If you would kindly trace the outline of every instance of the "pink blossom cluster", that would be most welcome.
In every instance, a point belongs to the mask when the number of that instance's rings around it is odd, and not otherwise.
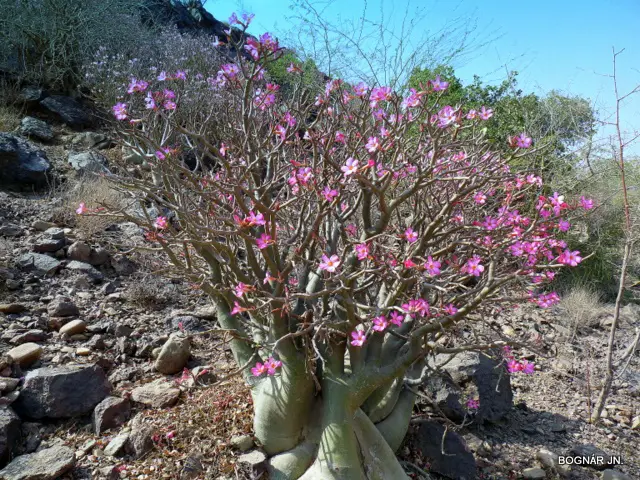
[[[276,374],[278,368],[282,367],[282,363],[280,360],[276,360],[272,357],[270,357],[263,363],[257,362],[254,367],[251,368],[251,371],[254,376],[261,376],[265,374],[272,376]]]

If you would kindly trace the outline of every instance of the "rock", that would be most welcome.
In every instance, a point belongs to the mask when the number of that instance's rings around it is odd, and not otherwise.
[[[48,141],[52,140],[54,137],[53,131],[50,125],[39,119],[28,116],[21,120],[20,133],[25,136],[37,138],[41,140]]]
[[[49,238],[57,240],[64,239],[65,237],[65,230],[54,226],[49,228],[45,230],[44,234]]]
[[[105,455],[110,456],[115,456],[121,452],[124,448],[128,440],[130,435],[128,431],[126,431],[119,434],[111,440],[104,450]]]
[[[631,429],[633,430],[640,429],[640,416],[637,416],[632,419]]]
[[[48,176],[51,166],[45,152],[23,138],[7,133],[0,133],[0,182],[9,185],[16,184],[20,186],[34,186],[38,187],[46,184],[48,180]]]
[[[52,317],[60,317],[75,316],[79,314],[79,310],[77,306],[70,299],[66,297],[58,297],[49,304],[47,310],[48,314]]]
[[[205,306],[197,309],[193,314],[193,316],[203,319],[213,321],[217,321],[217,311],[215,306]]]
[[[90,114],[76,101],[70,97],[58,95],[52,95],[40,101],[41,105],[50,111],[60,116],[65,123],[70,126],[76,128],[90,126],[93,124],[93,120]]]
[[[571,448],[570,453],[575,456],[584,457],[603,457],[606,462],[610,459],[610,455],[601,449],[592,444],[580,444],[582,445],[577,445]],[[590,464],[589,466],[598,470],[603,470],[610,464],[608,463],[603,463],[601,464]]]
[[[462,385],[470,381],[474,383],[478,391],[480,406],[476,414],[476,420],[481,421],[496,422],[505,416],[511,409],[513,405],[513,395],[509,376],[504,365],[487,355],[479,352],[464,352],[457,355],[448,363],[441,368],[448,373],[457,384]],[[449,355],[437,355],[435,360],[436,364],[441,364],[449,359]]]
[[[132,426],[130,435],[126,447],[126,451],[135,458],[140,458],[154,448],[153,440],[154,431],[152,426],[143,423],[139,421],[134,421]]]
[[[35,253],[28,253],[18,257],[16,264],[20,269],[34,272],[41,275],[51,275],[55,273],[61,265],[60,261],[56,260],[56,259],[46,255]]]
[[[106,264],[110,258],[108,251],[101,247],[94,248],[96,249],[91,249],[91,253],[89,258],[87,262],[88,263],[93,266],[98,266]]]
[[[187,363],[190,355],[190,343],[189,338],[179,334],[173,334],[164,345],[157,358],[155,364],[156,370],[164,374],[175,374],[181,372]]]
[[[179,315],[167,318],[166,323],[167,327],[172,329],[175,331],[182,331],[188,333],[194,333],[206,331],[207,327],[204,326],[202,321],[198,318],[194,316],[186,315]]]
[[[20,436],[21,430],[20,426],[21,424],[19,417],[8,407],[6,408],[0,408],[0,468],[4,467],[9,461]]]
[[[73,260],[64,267],[68,270],[80,272],[87,275],[92,282],[97,283],[101,282],[104,278],[103,274],[90,264]]]
[[[236,464],[247,477],[245,478],[260,478],[261,474],[266,470],[266,463],[267,457],[262,451],[255,450],[244,454],[238,457]]]
[[[10,303],[6,304],[0,304],[0,313],[9,314],[19,314],[27,310],[27,307],[20,303]]]
[[[16,389],[19,384],[20,380],[18,378],[6,377],[0,377],[0,393],[5,393],[10,392]]]
[[[99,478],[106,480],[120,480],[120,475],[119,470],[116,466],[112,465],[111,466],[103,467],[99,469]]]
[[[613,469],[607,469],[602,472],[602,480],[632,480],[632,477],[621,472]]]
[[[136,265],[124,255],[116,255],[111,258],[111,265],[114,269],[118,275],[127,276],[133,274],[136,270]]]
[[[14,362],[19,364],[22,367],[27,367],[37,361],[41,357],[43,350],[40,345],[33,343],[25,343],[10,350],[6,353]]]
[[[430,471],[440,474],[452,479],[463,480],[472,480],[477,478],[476,463],[473,455],[469,450],[459,434],[447,430],[443,448],[442,439],[446,429],[436,421],[429,420],[421,423],[417,431],[415,441],[418,449],[425,460],[430,463]]]
[[[72,168],[81,175],[92,173],[104,173],[108,172],[106,157],[96,152],[89,151],[87,152],[70,152],[68,156],[68,161]]]
[[[70,336],[83,333],[86,331],[87,326],[85,322],[81,320],[74,320],[67,323],[59,329],[60,334],[66,334]]]
[[[41,220],[37,220],[32,223],[32,228],[36,229],[35,230],[43,232],[51,228],[55,228],[56,227],[55,223],[43,221]]]
[[[71,141],[71,145],[74,147],[88,149],[94,148],[98,149],[102,149],[109,148],[112,142],[106,135],[100,133],[87,131],[88,132],[82,132],[75,135],[74,136]]]
[[[80,347],[76,349],[76,355],[81,356],[89,356],[91,353],[91,349],[84,347]]]
[[[98,365],[90,366],[65,366],[41,368],[29,372],[25,378],[20,397],[15,405],[16,412],[21,416],[34,419],[55,418],[67,418],[87,414],[110,393],[111,389],[104,372]]]
[[[33,86],[26,86],[21,89],[19,95],[19,99],[23,102],[31,104],[36,103],[43,99],[46,95],[45,91],[41,87]]]
[[[32,247],[34,252],[39,253],[50,253],[55,252],[63,248],[66,244],[66,239],[41,239],[36,242]]]
[[[442,372],[428,377],[423,384],[425,391],[429,393],[434,402],[446,417],[455,421],[459,421],[463,419],[466,413],[466,409],[462,406],[461,399],[462,392],[459,386],[455,384],[449,373]]]
[[[159,379],[157,380],[133,389],[131,397],[133,401],[139,403],[155,408],[162,408],[172,406],[177,402],[181,391],[171,383],[163,379]]]
[[[193,479],[197,477],[204,471],[204,467],[200,456],[188,456],[184,461],[184,465],[180,473],[180,480],[189,480]],[[218,480],[220,480],[225,477],[219,477]]]
[[[6,467],[0,471],[0,478],[3,480],[56,480],[64,473],[71,470],[75,465],[75,453],[73,449],[63,446],[56,446],[34,453],[20,456],[16,458]]]
[[[0,398],[0,408],[7,407],[12,404],[18,399],[20,395],[20,391],[16,390],[14,391],[9,393],[1,397]]]
[[[255,443],[253,437],[250,435],[238,435],[240,436],[235,436],[230,439],[230,445],[241,452],[245,452],[249,450],[254,447]]]
[[[91,247],[85,243],[80,241],[77,241],[70,245],[67,251],[67,257],[72,260],[88,263],[91,255]]]
[[[47,335],[43,330],[33,329],[18,335],[11,338],[10,343],[14,345],[20,345],[26,343],[32,343],[41,342],[47,339]]]
[[[19,237],[24,234],[24,230],[19,225],[11,224],[6,224],[1,226],[0,227],[0,236],[7,237]]]
[[[522,475],[524,479],[537,480],[542,480],[546,478],[546,473],[544,469],[536,467],[532,468],[528,468],[523,470]]]
[[[123,425],[129,418],[131,414],[131,406],[128,399],[110,396],[101,401],[95,408],[93,414],[93,419],[94,431],[99,436],[103,431]]]

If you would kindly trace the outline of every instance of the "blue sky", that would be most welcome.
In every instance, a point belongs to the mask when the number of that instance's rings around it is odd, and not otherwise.
[[[387,22],[391,28],[400,24],[405,4],[411,8],[424,8],[427,13],[426,28],[437,30],[458,18],[467,18],[477,22],[477,33],[494,39],[462,61],[455,65],[458,76],[464,81],[470,81],[475,73],[488,83],[496,83],[505,78],[507,70],[518,70],[520,87],[526,92],[531,91],[542,94],[554,88],[566,94],[579,95],[590,99],[603,119],[613,113],[614,99],[612,81],[608,76],[612,69],[612,47],[626,50],[619,58],[618,67],[619,87],[621,92],[626,92],[640,82],[640,0],[539,0],[535,2],[516,2],[504,0],[368,0],[369,18],[378,20],[381,3],[387,13]],[[225,21],[232,12],[253,12],[256,16],[249,32],[256,34],[268,31],[278,34],[290,29],[296,23],[286,17],[291,17],[290,0],[209,0],[205,6],[215,17]],[[331,23],[341,19],[356,19],[362,15],[365,0],[338,0],[327,7],[324,14]],[[626,130],[640,130],[640,94],[625,103],[622,118]],[[631,149],[631,153],[640,153],[640,141]],[[318,1],[313,3],[322,9],[328,2]],[[611,133],[611,129],[603,128],[603,134]]]

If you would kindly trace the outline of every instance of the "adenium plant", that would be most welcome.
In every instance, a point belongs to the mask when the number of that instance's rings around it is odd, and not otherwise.
[[[570,226],[567,218],[575,208],[593,208],[588,198],[574,204],[557,193],[544,195],[542,180],[532,172],[513,172],[509,164],[533,149],[531,138],[520,132],[505,140],[514,148],[507,158],[491,151],[483,135],[483,122],[492,116],[492,110],[466,111],[460,106],[439,106],[439,96],[448,86],[438,78],[403,98],[386,86],[352,85],[334,78],[314,100],[302,90],[285,99],[264,76],[264,66],[280,53],[277,41],[267,34],[237,46],[238,58],[208,76],[212,95],[224,95],[221,110],[209,116],[224,140],[214,141],[203,134],[204,125],[177,123],[172,118],[181,105],[180,83],[168,91],[165,78],[133,79],[129,95],[112,109],[124,132],[155,153],[150,175],[143,171],[111,177],[119,187],[133,193],[143,206],[155,205],[163,214],[154,218],[113,211],[146,229],[149,245],[164,253],[173,271],[199,287],[216,305],[219,325],[233,334],[233,355],[252,388],[255,409],[254,432],[268,454],[272,479],[408,479],[394,455],[407,431],[415,399],[411,386],[421,381],[425,364],[431,356],[476,349],[500,351],[509,341],[482,320],[519,294],[542,307],[553,305],[559,297],[547,288],[559,268],[577,265],[583,259],[558,236]],[[534,364],[518,361],[508,349],[504,373],[533,373]],[[196,152],[199,168],[188,168],[182,160],[186,148]],[[251,19],[232,20],[244,30]],[[83,203],[77,213],[92,214]]]

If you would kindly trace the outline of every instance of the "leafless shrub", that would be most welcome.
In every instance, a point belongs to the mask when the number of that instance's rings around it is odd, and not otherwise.
[[[135,280],[127,289],[125,296],[126,300],[136,306],[148,309],[159,309],[176,299],[177,293],[175,287],[170,281],[165,278],[151,275],[148,275]]]
[[[561,300],[560,306],[564,311],[563,320],[566,326],[571,329],[573,338],[579,328],[593,323],[601,312],[603,305],[600,299],[600,294],[595,290],[586,286],[579,286],[571,289]]]

